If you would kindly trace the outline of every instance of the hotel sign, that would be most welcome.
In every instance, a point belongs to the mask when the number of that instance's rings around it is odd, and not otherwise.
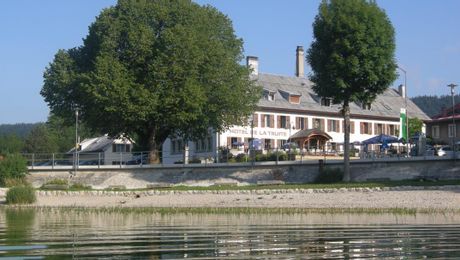
[[[273,130],[269,129],[267,130],[261,129],[263,130],[253,130],[253,134],[254,138],[283,138],[287,139],[289,136],[288,130],[277,130],[273,129]],[[249,137],[251,136],[251,129],[243,128],[230,128],[228,132],[233,135]]]

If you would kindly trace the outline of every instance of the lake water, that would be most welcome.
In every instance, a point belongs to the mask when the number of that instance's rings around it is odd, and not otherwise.
[[[423,258],[460,259],[460,215],[451,214],[405,215],[383,214],[245,214],[238,215],[200,214],[180,214],[162,215],[158,214],[90,213],[79,211],[57,210],[8,209],[2,208],[0,212],[0,257],[61,259],[66,258],[103,258],[130,259],[134,258],[163,259],[189,258],[206,259],[328,259],[341,258],[354,259],[373,258],[418,259]]]

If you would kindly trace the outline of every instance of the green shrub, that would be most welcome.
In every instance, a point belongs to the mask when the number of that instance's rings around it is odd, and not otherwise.
[[[315,181],[315,183],[334,183],[341,182],[343,179],[343,171],[339,168],[329,168],[325,167],[319,174],[316,178]]]
[[[288,160],[288,156],[285,152],[277,151],[279,152],[275,152],[271,153],[267,156],[269,161],[286,161]]]
[[[259,153],[255,155],[255,160],[258,161],[267,161],[267,155],[260,153]]]
[[[235,157],[236,162],[246,162],[250,161],[249,158],[249,156],[243,153],[239,154]]]
[[[74,183],[70,188],[70,189],[75,190],[90,190],[93,188],[90,186],[88,186],[81,183]]]
[[[4,159],[0,161],[0,186],[5,186],[6,184],[6,180],[9,179],[24,179],[27,173],[27,162],[25,158],[19,154],[8,154]]]
[[[36,200],[35,190],[33,187],[29,186],[16,186],[9,189],[6,194],[6,203],[9,204],[30,204],[35,202]]]
[[[25,186],[29,185],[25,178],[9,178],[4,180],[5,187],[23,186]]]
[[[47,182],[46,182],[45,186],[46,184],[57,185],[68,185],[68,180],[64,179],[54,178],[56,179],[53,179]]]

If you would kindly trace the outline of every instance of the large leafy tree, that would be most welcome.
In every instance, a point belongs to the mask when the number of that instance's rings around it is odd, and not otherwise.
[[[313,90],[320,96],[334,99],[334,103],[342,105],[342,112],[344,119],[344,181],[350,181],[349,164],[350,118],[350,102],[358,102],[364,104],[371,103],[377,95],[384,92],[397,77],[396,69],[397,65],[394,58],[395,46],[395,39],[394,28],[384,11],[378,7],[375,1],[369,0],[323,0],[319,7],[319,13],[316,17],[313,25],[314,39],[307,53],[307,60],[311,66],[312,72],[310,79],[314,84]]]
[[[115,6],[103,10],[91,26],[82,46],[67,50],[58,51],[53,61],[46,70],[44,76],[44,84],[41,93],[53,113],[69,121],[73,119],[75,106],[79,106],[82,120],[95,130],[115,135],[122,133],[136,135],[143,146],[148,147],[151,152],[151,160],[155,161],[162,143],[168,136],[178,136],[188,140],[196,139],[207,135],[210,127],[219,132],[233,124],[243,124],[246,116],[250,114],[259,98],[260,91],[249,78],[249,70],[239,63],[242,59],[242,40],[235,36],[231,21],[224,15],[212,7],[198,5],[189,0],[119,0]]]

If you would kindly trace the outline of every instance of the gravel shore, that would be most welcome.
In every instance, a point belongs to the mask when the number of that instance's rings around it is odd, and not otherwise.
[[[142,191],[82,191],[78,192],[60,191],[38,191],[35,206],[44,207],[179,207],[206,207],[217,208],[221,207],[228,208],[238,207],[267,208],[348,208],[381,209],[399,208],[414,209],[455,210],[460,210],[460,186],[443,186],[441,187],[418,187],[369,188],[331,189],[321,189],[315,190],[311,189],[273,190],[247,190],[199,191],[195,190],[185,191],[160,191],[156,190]]]

